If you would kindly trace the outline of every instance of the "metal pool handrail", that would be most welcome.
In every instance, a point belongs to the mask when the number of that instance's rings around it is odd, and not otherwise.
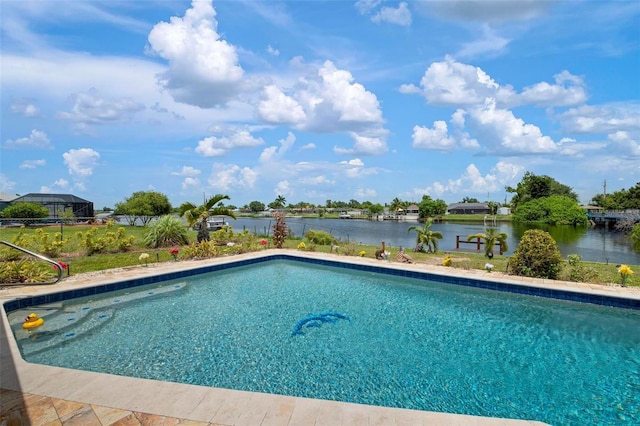
[[[29,250],[6,241],[0,240],[0,243],[12,248],[20,251],[35,257],[39,259],[52,264],[57,272],[57,276],[56,280],[52,282],[36,283],[0,283],[0,285],[50,285],[58,283],[62,278],[63,272],[63,268],[61,264],[40,254],[33,252]]]

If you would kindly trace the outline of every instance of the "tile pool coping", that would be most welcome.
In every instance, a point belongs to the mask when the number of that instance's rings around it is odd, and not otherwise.
[[[640,293],[639,289],[546,280],[523,279],[494,272],[454,270],[433,265],[384,262],[369,258],[347,257],[324,253],[300,252],[293,250],[268,250],[259,252],[201,261],[171,262],[102,273],[80,274],[66,278],[55,286],[38,286],[6,288],[0,290],[0,302],[3,302],[1,348],[0,388],[68,400],[116,408],[226,425],[255,424],[281,424],[290,426],[301,424],[371,424],[375,423],[406,424],[541,424],[524,420],[510,420],[362,405],[349,403],[205,387],[110,375],[27,363],[22,358],[12,335],[6,313],[29,305],[50,303],[66,299],[174,279],[241,266],[282,259],[437,281],[454,284],[626,308],[640,309]]]

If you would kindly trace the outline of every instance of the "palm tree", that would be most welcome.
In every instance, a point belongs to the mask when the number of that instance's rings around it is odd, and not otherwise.
[[[212,216],[221,215],[229,216],[236,219],[235,214],[229,209],[223,206],[215,206],[223,200],[230,200],[229,196],[220,194],[208,198],[202,205],[198,206],[190,202],[183,203],[179,208],[180,216],[184,216],[187,222],[190,227],[194,226],[196,223],[200,223],[199,230],[197,238],[198,242],[210,240],[209,232],[207,228],[207,219]]]
[[[436,253],[438,249],[438,241],[444,237],[440,231],[434,231],[430,230],[432,223],[432,218],[428,218],[425,222],[424,226],[420,226],[416,225],[408,228],[408,233],[412,231],[417,231],[417,236],[416,245],[414,249],[415,252],[420,252],[424,251],[424,246],[427,245],[427,251],[430,252]]]
[[[492,258],[493,256],[493,250],[496,243],[500,246],[500,255],[508,250],[507,241],[508,235],[502,232],[498,232],[496,228],[487,228],[484,233],[478,233],[467,236],[467,241],[479,238],[484,240],[485,250],[485,256]]]

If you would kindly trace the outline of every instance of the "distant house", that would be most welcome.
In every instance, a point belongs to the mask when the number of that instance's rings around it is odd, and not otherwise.
[[[507,207],[499,207],[497,211],[497,214],[500,215],[510,215],[511,213],[511,208]]]
[[[487,203],[453,203],[448,206],[447,210],[447,214],[490,214],[490,209]]]
[[[0,211],[9,206],[12,201],[18,197],[18,195],[16,195],[4,192],[0,192]]]
[[[10,204],[21,202],[29,202],[36,203],[41,205],[49,210],[49,218],[54,218],[63,217],[66,211],[71,211],[75,217],[82,218],[94,218],[94,208],[93,203],[73,195],[69,194],[55,194],[31,193],[13,199]]]

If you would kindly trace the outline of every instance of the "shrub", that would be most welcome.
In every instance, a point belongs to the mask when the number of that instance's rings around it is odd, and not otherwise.
[[[5,283],[43,283],[51,281],[53,277],[49,264],[34,261],[30,259],[22,259],[22,260],[3,262],[0,265],[0,282]]]
[[[577,254],[572,254],[567,257],[567,262],[560,275],[562,279],[575,282],[593,282],[597,277],[596,271],[591,268],[585,266],[582,261],[581,256]]]
[[[321,245],[332,245],[338,242],[335,237],[329,233],[323,231],[315,230],[309,230],[304,236],[310,241],[316,244]]]
[[[116,232],[111,231],[114,225],[114,221],[108,221],[103,235],[98,235],[100,228],[94,227],[87,232],[76,232],[76,237],[80,239],[80,245],[84,247],[88,256],[96,253],[113,252],[123,252],[129,250],[133,244],[135,236],[126,236],[126,232],[124,227],[118,228]]]
[[[275,222],[273,226],[273,233],[272,237],[276,248],[282,248],[285,240],[288,234],[288,230],[286,226],[285,219],[285,215],[279,212],[275,214]]]
[[[163,247],[168,247],[178,245],[184,245],[188,244],[187,229],[184,223],[179,219],[169,215],[165,215],[148,225],[144,237],[144,243],[146,247],[154,248]]]
[[[0,216],[4,218],[10,218],[23,219],[27,218],[32,219],[41,219],[49,216],[49,210],[38,203],[30,202],[16,202],[16,203],[9,205],[0,212]],[[36,220],[27,220],[23,222],[26,226],[36,222]]]
[[[356,253],[357,246],[356,244],[352,242],[348,242],[343,244],[340,249],[342,254],[348,256],[354,256]]]
[[[558,249],[556,241],[552,238],[550,234],[542,230],[536,229],[526,231],[520,241],[510,262],[512,270],[515,275],[542,278],[556,279],[561,269],[562,257]]]
[[[34,233],[31,237],[31,246],[34,251],[42,254],[48,257],[57,257],[61,250],[68,240],[63,240],[60,232],[54,233],[51,239],[51,233],[45,232],[41,229],[36,229]]]
[[[217,248],[212,242],[208,241],[202,241],[200,242],[191,244],[191,245],[184,248],[182,253],[181,258],[186,259],[204,259],[217,256]]]

